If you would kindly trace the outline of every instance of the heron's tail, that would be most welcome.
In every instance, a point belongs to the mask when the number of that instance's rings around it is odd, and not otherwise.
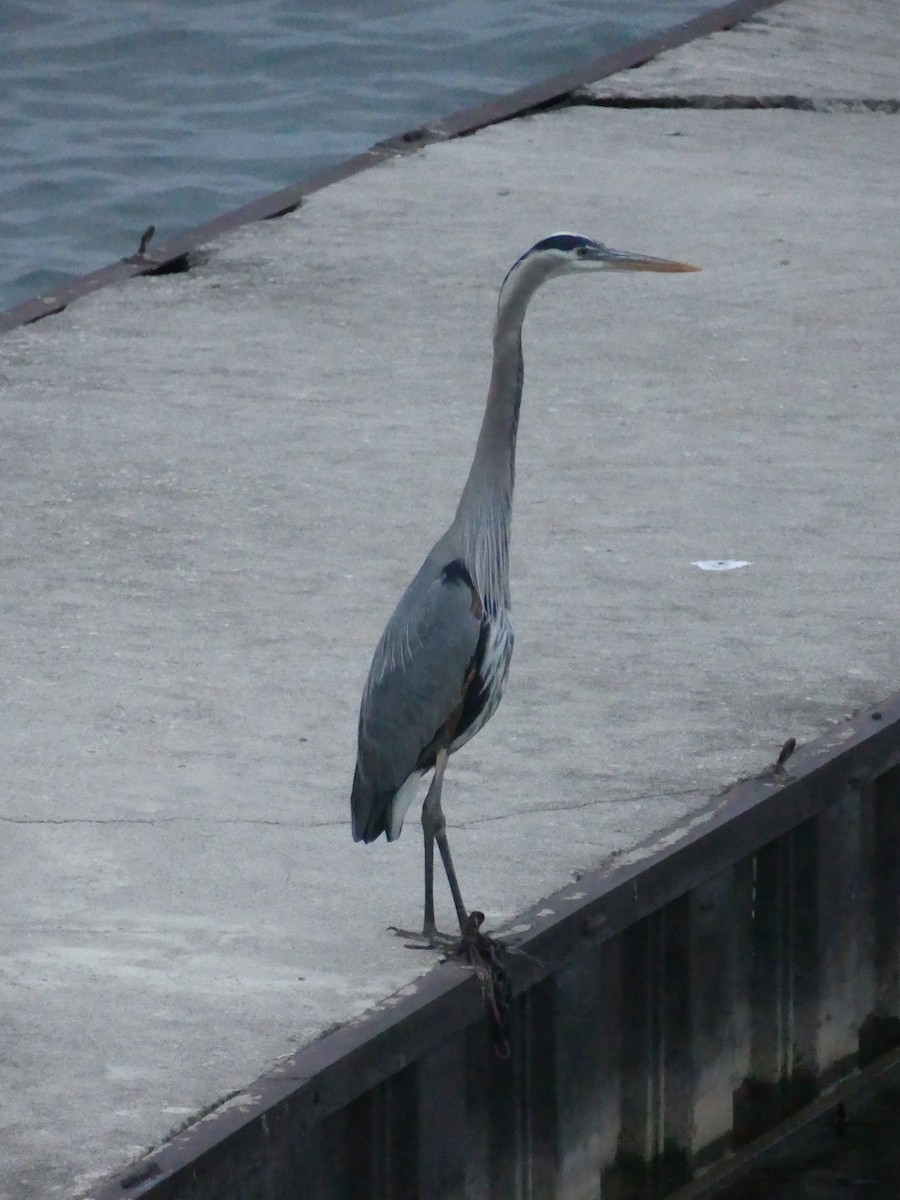
[[[369,843],[377,839],[383,833],[388,833],[391,804],[395,791],[388,792],[384,797],[375,797],[362,775],[357,762],[351,796],[351,822],[353,841]]]
[[[354,841],[372,842],[384,834],[389,842],[397,839],[400,835],[405,816],[414,798],[422,772],[414,771],[401,786],[388,789],[380,794],[375,794],[364,779],[357,762],[351,798],[352,833]]]

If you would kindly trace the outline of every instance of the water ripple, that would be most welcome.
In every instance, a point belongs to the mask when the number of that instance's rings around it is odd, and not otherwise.
[[[710,4],[697,0],[385,0],[311,0],[301,5],[283,0],[196,0],[189,6],[170,0],[0,0],[0,309],[134,251],[141,229],[154,222],[158,241],[363,150],[376,140],[573,67],[632,39],[697,14]]]

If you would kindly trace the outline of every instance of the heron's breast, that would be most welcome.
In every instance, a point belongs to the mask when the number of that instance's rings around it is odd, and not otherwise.
[[[499,705],[508,674],[512,654],[514,638],[512,623],[508,610],[502,609],[484,618],[483,633],[479,643],[479,654],[474,666],[474,675],[470,686],[474,693],[465,700],[471,716],[451,745],[451,752],[461,747],[485,725]]]

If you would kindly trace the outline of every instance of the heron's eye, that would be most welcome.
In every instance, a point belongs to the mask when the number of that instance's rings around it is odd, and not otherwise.
[[[583,246],[579,246],[576,250],[576,256],[582,258],[586,256],[588,252],[587,247]]]

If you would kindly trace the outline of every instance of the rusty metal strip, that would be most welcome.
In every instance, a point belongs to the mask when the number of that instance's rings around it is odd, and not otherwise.
[[[23,302],[0,313],[0,334],[63,311],[69,304],[104,287],[124,282],[133,277],[186,270],[201,246],[247,223],[278,217],[299,208],[304,197],[399,154],[407,154],[434,142],[474,133],[479,129],[563,102],[577,88],[640,65],[664,51],[729,27],[777,4],[783,0],[736,0],[591,61],[577,68],[480,105],[460,110],[430,124],[381,141],[366,151],[297,183],[266,195],[193,228],[147,255],[134,255],[53,288],[51,292]]]
[[[591,872],[524,913],[514,924],[531,928],[515,945],[526,953],[509,957],[509,968],[516,994],[547,977],[590,945],[614,935],[816,815],[820,811],[900,765],[900,691],[878,706],[863,712],[796,752],[786,761],[734,786],[689,820],[680,839],[672,841],[673,829],[657,836],[667,845],[621,867]],[[159,1200],[179,1195],[184,1180],[199,1177],[210,1163],[239,1165],[241,1156],[271,1144],[267,1130],[289,1127],[295,1138],[484,1017],[479,986],[472,973],[460,965],[444,964],[358,1020],[301,1049],[247,1089],[246,1103],[233,1102],[189,1127],[123,1177],[93,1194],[96,1200],[148,1197]]]

